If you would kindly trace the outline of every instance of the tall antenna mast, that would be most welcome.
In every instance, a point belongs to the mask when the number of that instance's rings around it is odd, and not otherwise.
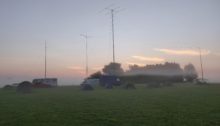
[[[86,58],[85,56],[86,60],[86,66],[84,67],[86,67],[85,71],[86,73],[86,77],[88,77],[88,40],[89,36],[86,34],[81,34],[81,36],[85,38],[86,46]]]
[[[204,76],[203,67],[202,57],[201,50],[199,47],[200,57],[200,63],[202,75],[202,80],[204,80]]]
[[[124,9],[122,9],[119,7],[112,8],[114,7],[111,7],[115,5],[113,4],[109,6],[103,9],[106,10],[110,11],[111,17],[111,21],[112,35],[112,40],[113,54],[113,63],[115,63],[115,41],[114,26],[114,15],[119,12],[123,10]]]
[[[46,80],[47,76],[47,44],[45,39],[45,70],[44,77]]]
[[[111,9],[111,13],[112,23],[112,35],[113,49],[113,63],[115,63],[115,47],[114,40],[115,42],[114,37],[114,9]]]

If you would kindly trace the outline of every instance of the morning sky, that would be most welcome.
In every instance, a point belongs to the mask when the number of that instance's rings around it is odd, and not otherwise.
[[[124,69],[128,69],[128,65],[135,64],[142,65],[169,62],[176,62],[183,66],[189,63],[193,63],[200,75],[199,57],[198,48],[202,49],[205,77],[211,81],[220,81],[220,3],[219,0],[0,0],[0,86],[26,80],[30,81],[35,78],[39,78],[44,76],[44,42],[47,41],[48,51],[48,77],[58,77],[60,85],[75,84],[79,84],[85,75],[85,41],[80,34],[87,34],[91,36],[88,40],[89,64],[89,74],[102,69],[102,67],[112,61],[111,23],[111,19],[107,10],[102,10],[107,6],[112,5],[112,7],[119,7],[123,10],[115,15],[115,33],[116,61],[122,64]]]

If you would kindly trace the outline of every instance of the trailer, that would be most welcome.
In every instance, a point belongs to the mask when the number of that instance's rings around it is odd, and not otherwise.
[[[100,80],[100,85],[105,86],[117,86],[121,85],[121,82],[119,77],[110,75],[103,75],[101,76],[99,82]]]
[[[55,78],[41,78],[39,79],[35,79],[32,81],[33,87],[37,87],[41,88],[48,87],[57,87],[58,86],[57,81],[59,79]]]

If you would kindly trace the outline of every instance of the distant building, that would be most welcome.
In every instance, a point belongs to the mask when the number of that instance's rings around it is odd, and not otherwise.
[[[33,85],[33,87],[43,88],[46,87],[57,87],[58,86],[57,82],[57,78],[42,78],[40,79],[35,79],[32,81]]]

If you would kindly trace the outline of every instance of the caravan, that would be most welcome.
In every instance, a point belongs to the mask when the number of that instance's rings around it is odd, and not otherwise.
[[[40,79],[35,79],[32,81],[33,85],[33,87],[39,87],[37,88],[48,87],[57,87],[58,86],[57,82],[57,78],[44,78]]]

